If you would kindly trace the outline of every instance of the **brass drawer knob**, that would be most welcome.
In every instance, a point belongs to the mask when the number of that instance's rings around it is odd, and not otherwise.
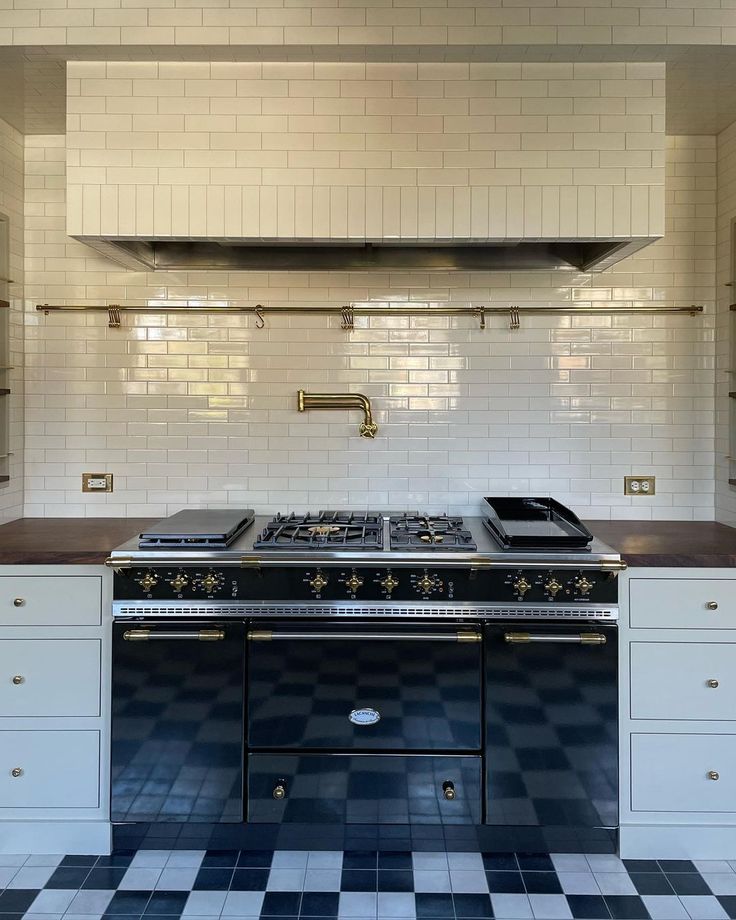
[[[13,605],[16,607],[20,607],[24,606],[26,602],[24,598],[18,597],[17,597],[13,599]]]
[[[712,610],[717,610],[718,608],[718,602],[714,601],[708,601],[705,605],[707,609]]]
[[[719,681],[716,679],[710,679],[706,681],[708,688],[712,688],[714,689],[719,687]]]
[[[442,787],[443,795],[446,800],[454,800],[456,797],[456,792],[453,781],[445,781]]]
[[[273,798],[277,800],[283,800],[286,796],[286,789],[284,783],[278,783],[274,788],[272,794]]]
[[[716,771],[709,771],[707,774],[707,778],[710,780],[714,781],[718,781],[720,777],[720,774]]]
[[[19,767],[14,767],[16,768],[12,768],[10,772],[12,777],[17,778],[22,776],[23,774],[23,769]]]
[[[24,684],[25,678],[21,675],[14,675],[12,679],[12,683],[17,686],[22,684],[23,682]]]

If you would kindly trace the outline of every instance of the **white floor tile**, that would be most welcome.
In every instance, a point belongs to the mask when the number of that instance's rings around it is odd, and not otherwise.
[[[19,868],[10,881],[7,886],[10,889],[42,889],[46,883],[54,872],[56,868],[51,866],[41,867],[28,867],[24,866]]]
[[[637,891],[628,874],[624,873],[608,872],[610,873],[596,872],[594,876],[600,890],[603,895],[636,895]]]
[[[172,852],[171,850],[141,850],[136,853],[131,862],[131,868],[163,868],[166,864]]]
[[[253,891],[231,891],[226,896],[222,912],[222,916],[250,916],[259,914],[262,906],[265,893]]]
[[[540,918],[540,920],[569,920],[572,916],[568,903],[564,895],[556,894],[533,894],[528,896],[532,909],[535,918]]]
[[[308,869],[341,869],[343,862],[343,851],[309,851],[307,865]]]
[[[693,864],[701,874],[710,874],[734,872],[734,868],[725,860],[692,860]]]
[[[214,915],[219,916],[223,909],[227,893],[226,891],[193,891],[189,895],[183,911],[183,915],[203,916],[208,915]]]
[[[449,892],[452,890],[450,880],[450,875],[447,869],[436,869],[432,870],[424,869],[413,871],[414,885],[415,892],[426,893]]]
[[[416,916],[416,912],[414,895],[410,893],[398,892],[378,892],[378,918],[407,918],[413,920]]]
[[[488,893],[488,885],[487,878],[484,871],[470,870],[454,870],[450,869],[450,880],[453,893]]]
[[[589,865],[593,872],[608,873],[626,873],[626,868],[623,863],[617,856],[610,854],[593,854],[586,857]]]
[[[205,850],[186,850],[182,851],[176,851],[172,852],[166,864],[166,868],[190,868],[192,867],[199,868],[205,855]]]
[[[339,897],[338,916],[341,918],[361,918],[376,917],[377,911],[377,894],[372,892],[341,892]]]
[[[495,918],[506,918],[506,920],[512,920],[530,918],[534,916],[528,896],[525,894],[491,894],[491,900]]]
[[[0,853],[0,867],[19,867],[23,866],[30,856],[28,854],[22,855],[4,854]]]
[[[283,850],[274,852],[272,863],[272,869],[287,869],[306,868],[309,855],[307,851],[289,851]]]
[[[29,856],[24,865],[27,867],[36,866],[58,866],[61,861],[64,857],[63,854],[38,854]],[[1,860],[0,865],[2,865]]]
[[[74,898],[69,906],[68,912],[72,914],[87,915],[100,915],[104,913],[115,892],[110,890],[84,890],[76,893]]]
[[[306,870],[303,868],[272,868],[268,876],[267,887],[267,891],[297,891],[302,890]]]
[[[448,869],[448,856],[446,852],[432,852],[424,853],[416,852],[412,854],[412,861],[414,870],[423,870]]]
[[[76,890],[45,889],[39,892],[36,898],[29,908],[30,913],[44,914],[55,913],[64,913],[68,909],[76,894]]]
[[[198,868],[170,868],[167,866],[162,871],[156,883],[156,890],[185,891],[190,891],[198,874]]]
[[[584,854],[551,854],[551,859],[557,872],[590,872],[591,870],[588,862]]]
[[[703,873],[702,877],[713,893],[717,895],[732,895],[736,894],[736,872],[729,872],[727,873],[709,874]]]
[[[578,894],[576,895],[589,894],[600,895],[601,892],[593,872],[573,872],[561,871],[557,873],[562,890],[566,894]]]
[[[460,853],[447,853],[447,860],[451,870],[475,870],[482,871],[484,867],[481,853],[462,852]]]
[[[132,866],[126,872],[118,886],[119,890],[153,890],[162,872],[162,868],[137,868]]]
[[[307,868],[304,878],[304,891],[331,892],[339,892],[341,881],[341,869],[317,869]]]
[[[689,920],[689,916],[680,900],[677,896],[661,896],[645,895],[641,898],[649,913],[652,920]]]
[[[680,896],[680,899],[692,920],[725,920],[728,916],[726,912],[719,903],[715,896]]]

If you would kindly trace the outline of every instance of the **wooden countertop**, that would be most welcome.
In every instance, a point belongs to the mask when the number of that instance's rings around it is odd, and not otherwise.
[[[658,521],[623,521],[585,521],[596,536],[620,552],[630,566],[693,567],[736,567],[736,529],[712,522]],[[138,533],[155,520],[150,518],[27,518],[0,526],[0,564],[102,564],[111,550]]]

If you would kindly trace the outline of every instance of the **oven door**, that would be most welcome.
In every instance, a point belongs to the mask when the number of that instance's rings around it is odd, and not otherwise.
[[[427,624],[352,626],[343,627],[312,621],[298,629],[275,622],[248,631],[247,741],[249,749],[287,749],[454,751],[479,751],[481,744],[481,633],[477,627]]]
[[[487,814],[488,824],[568,828],[612,828],[618,824],[617,633],[616,625],[585,622],[559,623],[530,621],[486,626]]]

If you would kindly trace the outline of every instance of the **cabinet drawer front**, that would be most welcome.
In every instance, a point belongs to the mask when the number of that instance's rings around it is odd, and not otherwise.
[[[278,822],[452,825],[479,823],[481,758],[472,756],[387,755],[304,755],[252,754],[248,756],[248,821],[256,823]],[[446,788],[454,790],[454,798],[446,798]]]
[[[0,731],[0,808],[97,808],[99,804],[99,731]],[[13,776],[13,772],[19,770],[21,775]]]
[[[678,812],[736,812],[736,771],[732,768],[736,757],[736,735],[664,734],[633,734],[631,740],[631,806],[633,811]]]
[[[0,626],[35,625],[59,626],[70,625],[99,625],[101,621],[101,578],[94,576],[54,576],[0,576]]]
[[[636,628],[680,628],[719,629],[736,627],[736,580],[720,579],[660,579],[632,578],[630,582],[630,624]]]
[[[630,647],[631,679],[631,719],[736,720],[736,712],[736,644],[633,642]]]
[[[18,640],[10,639],[0,642],[0,715],[10,717],[34,716],[41,717],[75,716],[94,717],[100,715],[100,667],[101,645],[100,640]]]

